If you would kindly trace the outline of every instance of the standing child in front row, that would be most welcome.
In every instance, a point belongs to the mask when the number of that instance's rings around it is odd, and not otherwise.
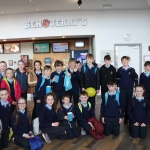
[[[127,112],[129,100],[131,99],[133,94],[133,90],[134,86],[136,86],[138,83],[138,76],[136,72],[135,73],[135,69],[129,66],[130,58],[127,56],[123,56],[121,59],[121,63],[124,65],[118,69],[117,72],[117,84],[120,89],[120,95],[123,102],[125,114],[124,117],[124,124],[128,124],[128,118],[129,120]]]
[[[22,97],[20,97],[17,102],[16,108],[13,114],[12,115],[12,127],[14,134],[14,140],[15,144],[16,144],[21,147],[26,148],[30,148],[30,143],[29,139],[34,137],[33,132],[33,126],[30,113],[29,112],[27,109],[27,100],[26,100]]]
[[[144,64],[144,70],[145,70],[142,74],[141,72],[140,79],[139,83],[143,85],[145,89],[145,95],[147,100],[150,101],[150,61],[146,61]]]
[[[120,124],[122,121],[122,120],[124,113],[124,109],[123,104],[118,91],[116,91],[117,85],[116,86],[116,81],[111,80],[107,82],[108,92],[106,92],[102,99],[101,108],[101,113],[102,121],[104,124],[104,135],[108,136],[108,135],[112,134],[110,133],[112,132],[114,136],[118,136],[120,132]]]
[[[82,65],[81,75],[82,73],[81,87],[83,92],[84,91],[87,89],[85,88],[92,87],[98,92],[96,93],[99,93],[100,85],[99,73],[99,69],[96,64],[97,63],[93,63],[94,59],[93,55],[91,54],[87,54],[86,57],[87,65],[86,63],[83,67]],[[95,95],[94,97],[90,97],[88,101],[91,103],[91,106],[94,111],[95,109]]]
[[[76,123],[74,119],[75,117],[74,105],[71,103],[70,102],[70,96],[67,94],[65,94],[62,98],[62,102],[63,102],[61,106],[57,111],[58,120],[60,121],[60,126],[64,127],[67,135],[68,140],[69,139],[74,139],[72,138],[77,137],[79,136],[79,132],[76,126]],[[67,113],[72,113],[72,117],[70,121]]]
[[[44,105],[39,114],[40,130],[41,128],[43,138],[44,138],[46,142],[50,143],[52,139],[58,138],[62,140],[63,140],[67,139],[65,130],[64,128],[59,126],[58,118],[56,113],[55,111],[55,107],[57,106],[54,106],[56,102],[56,98],[55,94],[51,92],[52,93],[47,94],[45,97],[46,104]]]
[[[135,92],[136,96],[134,98],[130,99],[130,101],[128,107],[128,113],[130,121],[130,133],[133,138],[135,138],[139,137],[144,139],[146,136],[147,132],[147,128],[148,122],[150,118],[150,104],[148,100],[144,97],[144,90],[145,92],[143,85],[137,85],[135,88]]]
[[[0,91],[0,118],[2,125],[2,127],[1,132],[2,132],[0,136],[0,150],[4,148],[7,148],[8,146],[8,142],[10,129],[11,123],[10,124],[11,116],[11,106],[9,102],[8,101],[8,93],[7,89],[3,88],[1,88]]]
[[[21,96],[25,98],[25,100],[27,100],[27,96],[28,84],[28,74],[25,68],[25,65],[23,61],[21,60],[19,60],[18,63],[18,68],[15,73],[15,77],[19,83],[21,87]]]
[[[37,104],[36,102],[36,116],[38,116],[39,112],[44,105],[45,104],[45,100],[44,100],[46,93],[47,95],[46,91],[46,87],[49,86],[51,86],[52,80],[51,82],[51,78],[50,80],[52,70],[51,66],[47,65],[45,66],[44,67],[44,76],[40,77],[38,80],[37,84],[35,88],[36,100]]]

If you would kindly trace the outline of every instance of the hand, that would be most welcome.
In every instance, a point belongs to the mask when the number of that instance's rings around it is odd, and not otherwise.
[[[82,91],[85,91],[85,88],[82,88]]]
[[[41,103],[41,100],[37,100],[37,103]]]
[[[71,116],[74,118],[74,115]]]
[[[75,69],[72,71],[77,72],[77,68],[73,68]]]
[[[25,138],[32,138],[27,134],[25,134]]]
[[[99,92],[99,90],[97,90],[97,95]]]
[[[121,118],[119,118],[119,123],[120,125],[123,119]]]
[[[68,116],[64,116],[64,119],[68,120],[69,119]]]
[[[137,122],[133,125],[138,126],[139,126],[139,123]]]
[[[147,125],[143,123],[142,122],[141,127],[145,127]]]
[[[104,123],[105,124],[104,118],[105,117],[101,118],[103,124]]]
[[[52,82],[55,82],[56,78],[54,77],[53,76]]]
[[[71,75],[68,71],[66,74],[67,76],[71,76]]]
[[[96,130],[95,129],[92,123],[90,122],[87,123],[91,126],[92,130]]]
[[[14,101],[13,100],[12,105],[16,105],[16,102]]]
[[[57,122],[53,123],[52,122],[52,126],[58,126],[60,124]]]

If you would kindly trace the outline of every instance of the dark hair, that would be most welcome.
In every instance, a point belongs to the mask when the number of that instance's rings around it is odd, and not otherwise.
[[[143,88],[144,91],[143,96],[146,97],[145,94],[145,89],[144,85],[140,84],[139,84],[135,86],[135,91],[137,87],[139,87]]]
[[[107,85],[115,85],[116,83],[116,81],[114,80],[109,80],[107,83]]]
[[[111,60],[111,59],[110,55],[105,55],[104,58],[104,60]]]
[[[42,65],[42,64],[40,60],[35,60],[34,63],[34,71],[36,71],[35,66],[36,63],[39,63],[41,67]],[[43,69],[41,68],[40,68],[41,70]]]
[[[0,61],[0,64],[3,63],[6,65],[7,68],[7,63],[4,61]]]
[[[12,117],[15,117],[15,122],[16,120],[15,125],[16,127],[19,123],[19,109],[18,104],[20,99],[21,101],[21,99],[25,101],[26,105],[27,106],[27,102],[25,98],[21,97],[17,100],[17,102],[16,107],[12,115]],[[25,109],[27,113],[27,117],[29,118],[29,126],[32,122],[32,121],[30,113],[27,108],[27,107]]]
[[[15,71],[11,68],[7,68],[5,71],[5,73],[9,70],[13,71],[13,72]]]
[[[121,59],[121,61],[125,59],[128,60],[130,60],[130,57],[128,56],[123,56]]]
[[[62,100],[65,98],[69,98],[70,100],[70,95],[69,94],[65,94],[62,96]]]
[[[47,65],[44,66],[44,71],[47,70],[52,70],[51,66]]]
[[[86,91],[82,91],[79,95],[79,97],[82,96],[87,96],[88,98],[88,93]]]
[[[63,62],[60,60],[56,60],[54,64],[54,67],[63,66]]]
[[[69,61],[69,63],[74,62],[76,63],[76,60],[74,58],[70,58]]]
[[[52,92],[51,92],[45,95],[45,103],[47,100],[48,96],[52,96],[54,100],[53,106],[52,106],[56,111],[57,105],[57,99],[56,95]]]
[[[76,61],[76,64],[81,64],[81,62],[80,61]]]
[[[93,54],[90,54],[90,53],[86,55],[86,59],[89,58],[93,58],[94,60],[94,58]]]
[[[144,64],[145,68],[147,66],[150,66],[150,61],[146,61]]]
[[[7,91],[8,92],[6,88],[0,88],[0,92],[3,91]]]

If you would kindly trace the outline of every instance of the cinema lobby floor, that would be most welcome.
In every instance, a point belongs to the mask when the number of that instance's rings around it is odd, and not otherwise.
[[[128,125],[124,125],[122,122],[120,130],[120,134],[118,137],[114,137],[113,135],[108,136],[101,140],[97,140],[93,138],[89,135],[88,134],[85,136],[80,135],[80,137],[72,139],[73,140],[62,140],[64,141],[58,140],[54,140],[50,143],[44,143],[44,146],[42,150],[149,150],[150,148],[150,130],[148,130],[146,139],[143,139],[145,140],[139,138],[135,139],[132,139],[129,134],[128,127]],[[22,148],[21,148],[16,145],[11,141],[10,140],[9,147],[5,150],[26,150]],[[101,100],[98,98],[96,106],[96,117],[99,118],[99,113]],[[32,113],[33,105],[33,101],[29,101],[28,104],[28,108]],[[42,139],[42,140],[44,139],[40,136]]]

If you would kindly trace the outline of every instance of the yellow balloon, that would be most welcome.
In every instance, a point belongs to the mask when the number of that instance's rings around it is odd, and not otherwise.
[[[89,97],[94,97],[96,94],[96,90],[94,88],[90,87],[85,90],[88,94]]]

